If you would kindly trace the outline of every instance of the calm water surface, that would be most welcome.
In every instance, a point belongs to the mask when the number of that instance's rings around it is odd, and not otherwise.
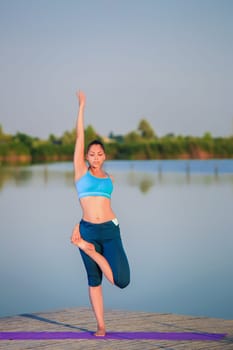
[[[106,170],[114,175],[115,183],[112,204],[120,223],[122,237],[131,267],[131,284],[125,290],[121,290],[104,281],[105,307],[109,308],[207,316],[233,319],[233,305],[232,301],[233,289],[233,257],[232,253],[233,241],[233,160],[213,161],[170,161],[106,162]],[[81,212],[73,183],[72,163],[59,163],[55,164],[8,168],[0,168],[0,316],[52,310],[76,306],[89,306],[85,271],[78,251],[70,242],[71,231],[75,223],[80,220]]]

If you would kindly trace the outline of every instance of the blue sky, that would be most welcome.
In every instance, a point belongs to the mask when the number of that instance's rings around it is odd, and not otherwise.
[[[137,128],[140,119],[147,119],[159,137],[168,133],[202,136],[207,130],[215,136],[227,136],[233,133],[233,1],[229,0],[117,0],[0,0],[0,122],[6,132],[13,133],[19,131],[46,139],[51,132],[59,136],[65,131],[74,128],[77,110],[76,89],[83,89],[88,97],[85,118],[86,125],[91,124],[101,135],[116,134],[124,134]]]

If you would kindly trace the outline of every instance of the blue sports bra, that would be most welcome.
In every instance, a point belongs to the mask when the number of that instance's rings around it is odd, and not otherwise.
[[[111,179],[109,176],[105,178],[100,178],[95,176],[90,173],[90,171],[87,171],[80,179],[75,182],[76,187],[78,194],[79,199],[84,197],[91,196],[100,196],[105,197],[110,199],[111,198],[111,194],[113,190],[113,184]]]

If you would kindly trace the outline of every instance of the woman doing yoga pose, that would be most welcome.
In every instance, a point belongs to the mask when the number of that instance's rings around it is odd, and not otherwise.
[[[74,155],[74,179],[82,211],[82,218],[79,224],[74,227],[71,239],[72,243],[78,246],[86,269],[88,281],[90,301],[97,321],[97,327],[96,336],[105,336],[106,332],[104,318],[104,311],[102,287],[102,273],[113,284],[121,288],[125,288],[129,284],[130,278],[130,273],[128,261],[122,244],[119,225],[118,221],[111,207],[111,195],[113,188],[113,178],[103,170],[103,165],[106,158],[104,145],[99,140],[93,140],[88,146],[85,153],[84,124],[84,111],[86,99],[83,92],[78,92],[77,96],[79,103],[79,107],[76,128],[76,141]]]

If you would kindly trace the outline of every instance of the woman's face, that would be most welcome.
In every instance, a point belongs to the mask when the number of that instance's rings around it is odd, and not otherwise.
[[[96,168],[101,168],[106,158],[105,152],[101,146],[97,144],[95,144],[91,146],[87,153],[86,158],[89,163],[91,167]]]

